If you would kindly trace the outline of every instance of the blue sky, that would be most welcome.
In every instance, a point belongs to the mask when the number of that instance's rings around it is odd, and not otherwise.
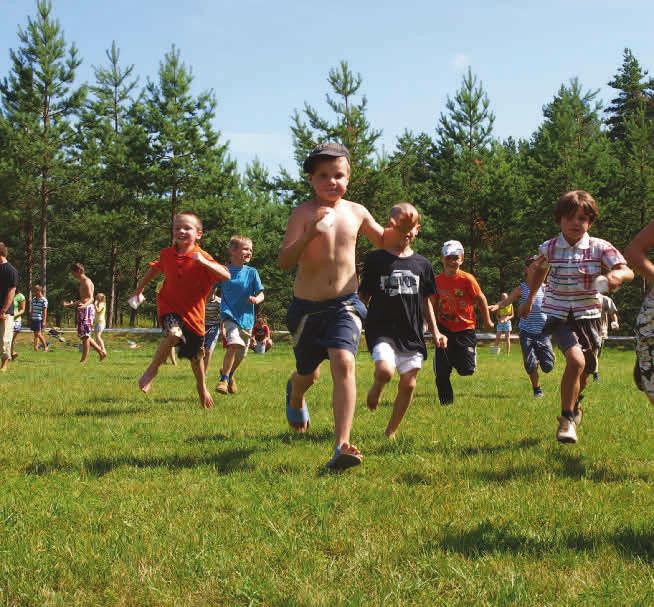
[[[143,85],[148,77],[155,79],[159,63],[174,42],[195,77],[195,91],[213,89],[218,101],[216,123],[241,169],[256,156],[275,173],[280,164],[295,171],[289,125],[291,114],[306,101],[330,117],[324,101],[328,88],[327,73],[343,59],[362,76],[372,126],[383,131],[382,145],[388,152],[394,148],[396,137],[406,129],[433,133],[448,94],[453,96],[469,64],[483,82],[496,115],[495,132],[498,137],[528,137],[540,124],[543,107],[563,84],[576,75],[586,89],[600,89],[600,96],[607,102],[611,94],[606,84],[621,66],[623,47],[630,47],[645,69],[654,66],[654,3],[640,0],[495,1],[332,0],[324,3],[247,0],[110,0],[53,0],[54,12],[63,27],[67,42],[75,42],[84,61],[80,69],[80,80],[92,80],[91,66],[105,63],[104,51],[116,40],[125,63],[133,63]],[[0,0],[0,78],[9,71],[9,49],[18,47],[17,29],[36,8],[32,0]]]

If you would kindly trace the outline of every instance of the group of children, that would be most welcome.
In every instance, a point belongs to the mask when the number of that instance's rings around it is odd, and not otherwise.
[[[563,194],[553,212],[562,233],[544,242],[524,263],[525,280],[490,307],[475,277],[461,269],[465,250],[458,240],[445,241],[441,251],[443,271],[436,276],[430,262],[412,249],[420,230],[420,215],[414,206],[404,202],[394,205],[383,228],[363,206],[344,198],[350,178],[350,155],[344,145],[329,142],[316,146],[303,164],[315,195],[292,210],[278,258],[282,269],[297,267],[287,321],[297,366],[286,383],[286,418],[298,432],[306,432],[311,424],[306,395],[319,378],[321,362],[328,358],[333,382],[332,399],[336,446],[326,466],[341,470],[362,463],[362,453],[350,440],[356,401],[355,359],[363,327],[374,364],[373,382],[366,396],[368,409],[377,410],[382,393],[397,369],[400,380],[385,435],[393,438],[413,398],[417,375],[427,357],[425,327],[429,329],[435,346],[433,365],[440,404],[454,404],[451,372],[467,377],[476,371],[476,306],[486,328],[492,329],[491,312],[498,313],[497,346],[503,336],[509,346],[513,302],[519,303],[519,336],[523,360],[535,397],[543,396],[538,371],[551,372],[555,362],[552,340],[566,359],[560,387],[561,411],[555,438],[562,443],[575,443],[583,414],[581,403],[588,376],[597,372],[602,340],[600,291],[613,291],[634,276],[621,253],[608,242],[587,234],[600,212],[591,195],[580,189]],[[140,299],[145,285],[162,273],[165,281],[157,296],[157,312],[165,335],[138,384],[142,392],[148,393],[160,367],[172,349],[191,361],[201,405],[207,408],[215,404],[206,384],[206,371],[217,340],[222,337],[225,349],[216,391],[221,394],[237,393],[235,373],[251,347],[270,348],[270,331],[261,318],[255,324],[254,307],[264,300],[264,288],[257,270],[248,265],[252,255],[252,240],[236,235],[229,242],[229,263],[223,266],[198,246],[204,230],[199,216],[187,210],[174,216],[173,245],[162,250],[135,288],[133,298]],[[654,403],[654,293],[648,294],[638,319],[636,381]],[[80,300],[66,304],[78,307],[78,331],[84,342],[83,361],[90,347],[106,357],[103,341],[91,338],[93,315],[93,286],[80,265],[71,270],[80,283]],[[654,221],[631,242],[626,253],[633,266],[646,278],[654,282],[654,266],[645,255],[654,245]],[[378,248],[365,257],[360,284],[355,265],[355,245],[360,232]],[[37,289],[32,307],[32,318],[45,324],[47,301]]]

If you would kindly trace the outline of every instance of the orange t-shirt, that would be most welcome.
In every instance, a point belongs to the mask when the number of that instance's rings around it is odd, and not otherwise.
[[[216,261],[197,245],[193,250],[185,254],[179,254],[174,246],[162,249],[158,260],[148,264],[164,273],[164,283],[157,296],[157,311],[159,318],[170,313],[178,314],[186,326],[193,332],[202,337],[205,333],[204,320],[205,312],[205,300],[213,285],[221,280],[205,266],[192,259],[193,254],[199,251],[205,258],[211,261]]]
[[[444,273],[439,274],[436,278],[437,293],[432,297],[438,325],[454,332],[476,328],[474,306],[475,298],[481,294],[481,290],[474,276],[459,269],[455,276],[448,276]]]

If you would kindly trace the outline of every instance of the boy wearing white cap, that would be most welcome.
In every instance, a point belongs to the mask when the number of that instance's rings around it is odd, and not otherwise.
[[[437,391],[441,405],[451,405],[454,401],[454,394],[450,379],[452,369],[456,369],[459,375],[464,376],[472,375],[476,368],[476,343],[474,306],[478,305],[486,329],[494,329],[490,316],[487,300],[474,276],[460,269],[464,258],[464,248],[458,240],[448,240],[442,247],[443,272],[436,277],[437,292],[433,297],[433,301],[438,325],[442,334],[447,337],[447,348],[436,348],[433,362]]]

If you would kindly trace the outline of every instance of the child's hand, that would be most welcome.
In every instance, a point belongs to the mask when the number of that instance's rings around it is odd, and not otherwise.
[[[447,346],[447,337],[440,333],[438,333],[433,336],[435,346],[438,348],[446,348]]]

